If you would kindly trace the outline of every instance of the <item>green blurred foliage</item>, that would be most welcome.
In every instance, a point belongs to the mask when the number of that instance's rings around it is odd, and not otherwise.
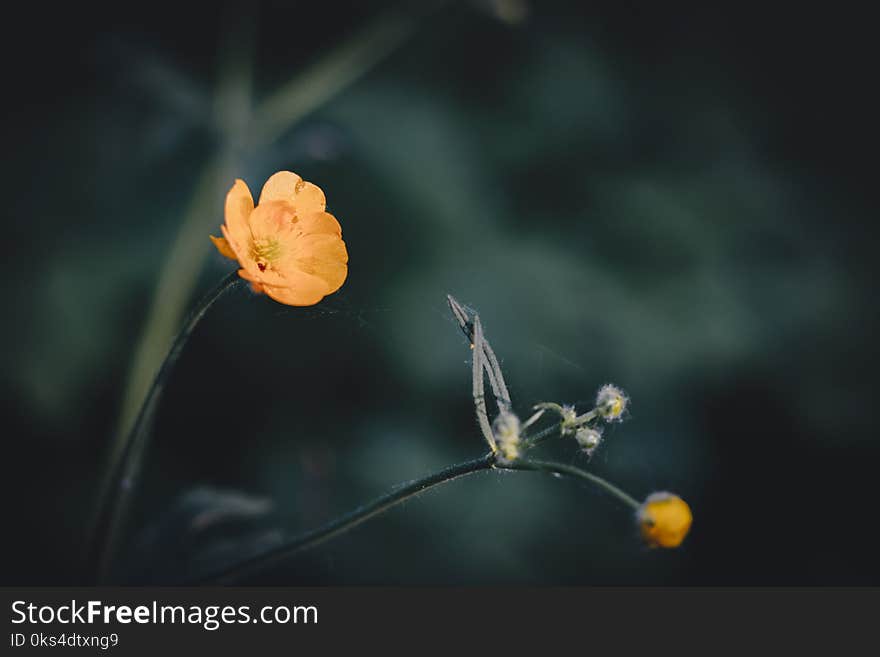
[[[776,74],[774,41],[748,20],[730,25],[708,13],[582,11],[579,3],[532,3],[525,22],[508,26],[479,4],[456,3],[440,11],[385,62],[289,130],[271,147],[236,162],[236,173],[256,191],[272,171],[289,168],[323,187],[350,250],[350,276],[342,291],[310,309],[287,308],[243,291],[220,301],[198,329],[165,395],[124,560],[131,581],[169,581],[208,548],[229,558],[327,520],[396,484],[482,452],[469,392],[469,349],[444,305],[449,292],[479,311],[522,415],[538,400],[589,403],[600,384],[613,380],[633,398],[630,420],[614,429],[590,464],[564,444],[549,448],[558,458],[590,467],[637,496],[672,488],[691,502],[696,518],[692,535],[680,551],[659,553],[640,546],[629,511],[592,489],[531,474],[481,475],[440,488],[258,579],[262,583],[877,584],[861,507],[877,448],[873,416],[876,311],[871,256],[873,203],[844,168],[833,169],[829,133],[839,127],[822,112],[792,116],[790,99],[807,95],[800,71],[790,72],[791,90],[767,91]],[[76,554],[118,411],[125,377],[153,289],[199,171],[218,148],[217,128],[207,124],[220,22],[193,37],[188,16],[176,27],[132,24],[111,17],[80,46],[82,88],[58,93],[52,113],[10,118],[24,127],[5,166],[11,244],[2,289],[11,312],[3,326],[4,399],[16,493],[9,503],[16,522],[6,579],[22,583],[78,581]],[[299,7],[297,15],[327,28],[320,38],[286,39],[281,26],[291,11],[272,3],[260,7],[254,29],[257,98],[345,39],[384,4],[332,21],[333,8]],[[187,519],[162,520],[196,489],[200,505],[228,508],[237,495],[263,500],[251,543],[223,525],[190,544],[179,537]],[[212,285],[230,266],[212,253],[199,286]],[[740,27],[771,63],[755,62],[735,30]],[[797,41],[803,68],[825,60]]]

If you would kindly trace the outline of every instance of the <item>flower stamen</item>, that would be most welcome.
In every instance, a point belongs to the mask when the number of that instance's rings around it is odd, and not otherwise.
[[[262,265],[260,268],[262,272],[268,264],[278,260],[282,254],[282,246],[279,240],[274,238],[259,239],[254,239],[251,244],[250,253],[252,258]]]

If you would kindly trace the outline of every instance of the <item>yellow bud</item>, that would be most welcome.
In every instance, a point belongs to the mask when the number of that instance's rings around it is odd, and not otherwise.
[[[680,545],[688,533],[693,520],[691,511],[687,503],[676,495],[664,492],[658,492],[650,495],[641,506],[638,513],[638,518],[643,538],[652,547],[674,548]]]

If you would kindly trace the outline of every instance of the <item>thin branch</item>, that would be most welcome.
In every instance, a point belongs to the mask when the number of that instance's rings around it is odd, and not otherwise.
[[[521,459],[510,464],[506,469],[526,471],[534,471],[567,476],[585,480],[598,486],[616,497],[637,511],[641,507],[641,503],[636,500],[625,492],[604,479],[591,473],[571,465],[553,462],[527,459]]]
[[[491,346],[484,336],[482,341],[484,358],[483,363],[491,385],[499,410],[510,410],[511,405],[510,396],[497,358]],[[475,321],[477,317],[475,312],[473,320],[467,311],[453,296],[447,295],[448,304],[461,329],[469,342],[473,345],[475,341]]]
[[[123,530],[129,504],[138,479],[151,424],[164,388],[185,345],[198,323],[216,301],[242,281],[236,270],[232,272],[204,296],[191,312],[171,346],[148,392],[132,427],[115,458],[111,463],[99,497],[96,516],[89,534],[87,568],[96,570],[99,583],[105,581],[109,573],[119,536]]]
[[[526,450],[530,449],[543,442],[559,432],[560,426],[558,422],[554,424],[546,427],[534,435],[525,437],[523,439],[522,448]]]
[[[499,408],[502,410],[510,410],[512,404],[511,403],[509,392],[506,385],[499,362],[492,348],[488,342],[484,340],[484,351],[490,371],[495,373],[494,378],[498,388],[493,388]]]
[[[474,326],[473,365],[472,363],[473,395],[477,419],[482,433],[493,453],[497,452],[497,447],[487,413],[483,380],[483,359],[484,353],[483,348],[484,344],[481,325],[478,317],[476,316]]]
[[[448,304],[462,331],[473,349],[475,340],[474,329],[473,323],[469,315],[462,305],[451,295],[447,295]],[[484,364],[493,392],[497,399],[501,393],[496,378],[496,374],[487,359]],[[485,354],[485,347],[482,352]]]
[[[364,522],[429,489],[469,474],[488,470],[533,471],[573,477],[587,481],[598,486],[637,510],[640,506],[639,502],[615,486],[597,476],[573,466],[557,463],[523,459],[506,466],[497,465],[494,455],[489,454],[480,458],[456,464],[423,478],[404,484],[388,493],[341,516],[316,529],[304,533],[283,545],[196,581],[191,584],[212,585],[230,584],[242,578],[262,571],[290,557],[312,548],[357,526]]]
[[[261,571],[289,557],[316,546],[359,525],[364,522],[429,489],[463,476],[491,469],[495,460],[492,454],[451,466],[428,476],[402,485],[388,493],[341,516],[316,529],[307,532],[281,546],[195,582],[197,584],[227,584],[244,576]]]

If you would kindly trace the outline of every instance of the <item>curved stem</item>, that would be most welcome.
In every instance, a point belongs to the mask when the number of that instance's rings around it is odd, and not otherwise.
[[[522,459],[504,467],[511,470],[534,471],[573,477],[587,481],[598,486],[616,497],[637,511],[642,504],[616,486],[596,475],[571,465],[545,461],[526,459]]]
[[[431,488],[463,476],[490,469],[494,466],[494,455],[490,454],[482,457],[450,466],[426,477],[402,485],[394,490],[335,519],[318,528],[304,533],[285,544],[248,560],[231,566],[208,577],[198,580],[195,584],[225,584],[240,577],[266,568],[288,557],[318,545],[359,525],[369,519]]]
[[[635,509],[640,508],[640,503],[620,489],[601,478],[574,466],[559,463],[522,459],[505,466],[497,464],[495,454],[488,454],[482,457],[454,465],[421,479],[412,481],[313,530],[304,533],[281,546],[191,583],[216,585],[229,583],[241,577],[264,569],[289,557],[318,545],[357,526],[365,521],[430,488],[462,476],[486,470],[497,469],[516,471],[535,471],[574,477],[585,480],[597,485]]]
[[[160,398],[168,379],[187,341],[199,322],[213,303],[242,281],[236,271],[232,272],[202,298],[188,316],[181,330],[176,337],[151,385],[130,431],[125,438],[114,447],[106,477],[102,487],[96,515],[89,535],[87,569],[97,569],[97,578],[100,583],[106,580],[139,473],[151,424]]]

